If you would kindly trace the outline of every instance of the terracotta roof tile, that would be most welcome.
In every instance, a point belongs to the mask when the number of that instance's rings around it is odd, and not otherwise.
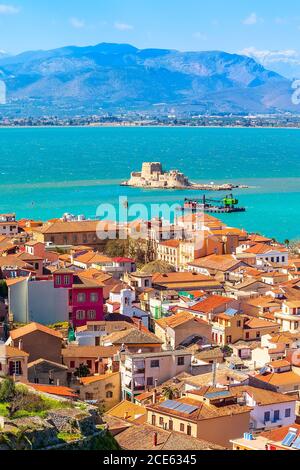
[[[63,358],[71,358],[75,357],[80,358],[101,358],[105,357],[109,358],[114,356],[118,352],[119,348],[112,346],[107,347],[101,346],[69,346],[65,349],[62,349],[62,354]]]
[[[196,312],[210,313],[211,312],[215,309],[222,306],[225,308],[226,305],[234,301],[234,299],[226,297],[214,295],[211,296],[195,304],[191,309],[192,310]]]
[[[29,386],[40,392],[58,396],[66,397],[71,398],[78,398],[78,396],[71,388],[60,386],[46,385],[42,385],[34,384],[30,383]]]
[[[61,333],[44,325],[34,322],[31,323],[26,325],[22,327],[10,331],[10,337],[14,340],[21,337],[32,333],[36,331],[39,331],[61,339],[63,339],[63,337]]]

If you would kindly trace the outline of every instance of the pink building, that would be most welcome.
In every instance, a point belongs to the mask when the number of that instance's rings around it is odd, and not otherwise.
[[[103,306],[103,286],[96,281],[86,278],[82,275],[73,272],[67,269],[62,269],[54,272],[54,287],[68,289],[69,293],[69,317],[70,323],[75,327],[85,326],[88,321],[103,321],[104,317]]]

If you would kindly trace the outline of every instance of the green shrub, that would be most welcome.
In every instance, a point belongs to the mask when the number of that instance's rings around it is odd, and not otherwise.
[[[1,382],[0,387],[0,402],[7,402],[11,400],[12,400],[16,393],[16,389],[14,381],[10,378],[6,378]]]

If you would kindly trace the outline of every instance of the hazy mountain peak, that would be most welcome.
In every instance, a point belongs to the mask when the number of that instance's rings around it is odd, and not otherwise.
[[[58,113],[87,113],[96,112],[99,107],[109,110],[146,110],[155,112],[166,111],[170,107],[181,112],[212,113],[220,112],[249,113],[277,112],[293,109],[291,101],[292,90],[288,80],[276,73],[266,69],[252,58],[244,55],[232,54],[222,51],[201,51],[183,52],[165,49],[139,49],[129,44],[100,43],[93,46],[69,46],[47,51],[29,51],[16,56],[0,58],[0,69],[5,78],[8,92],[8,102],[13,102],[15,109],[18,104],[24,109],[30,105],[30,111],[45,114],[52,112],[56,109]],[[164,109],[157,107],[157,103],[166,103]]]

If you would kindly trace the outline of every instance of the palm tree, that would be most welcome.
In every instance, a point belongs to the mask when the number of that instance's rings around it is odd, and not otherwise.
[[[286,239],[285,242],[284,242],[287,247],[291,246],[290,245],[290,240]]]
[[[171,400],[177,397],[178,395],[178,390],[177,388],[172,386],[173,385],[167,385],[163,387],[162,391],[162,395],[163,395],[165,399]]]

